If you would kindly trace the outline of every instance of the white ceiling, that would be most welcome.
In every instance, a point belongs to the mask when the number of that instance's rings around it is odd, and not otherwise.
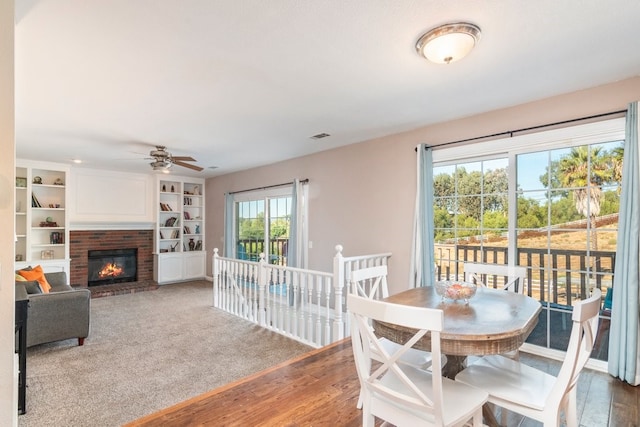
[[[16,121],[17,157],[66,163],[78,157],[86,167],[146,173],[152,171],[146,158],[154,145],[164,145],[175,155],[196,157],[198,166],[219,168],[192,174],[207,177],[266,164],[424,126],[640,75],[640,1],[634,0],[268,0],[16,0]],[[431,64],[417,55],[413,46],[422,33],[437,25],[454,21],[467,21],[482,27],[482,40],[466,59],[449,65]],[[330,137],[313,141],[310,136],[326,131]],[[178,173],[189,176],[190,170],[173,166]]]

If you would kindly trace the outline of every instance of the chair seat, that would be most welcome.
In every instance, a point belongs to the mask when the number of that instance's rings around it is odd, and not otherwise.
[[[477,387],[487,391],[492,397],[515,403],[519,405],[542,411],[544,409],[546,400],[556,381],[556,377],[529,366],[499,355],[490,355],[481,358],[456,375],[455,380],[465,384]]]
[[[443,422],[444,426],[449,426],[456,425],[469,419],[478,406],[486,402],[488,398],[488,393],[484,390],[445,378],[442,378],[443,406],[443,413],[444,417]],[[430,372],[404,365],[400,368],[411,378],[413,383],[430,399],[434,399],[433,392],[431,374]],[[411,394],[406,384],[401,381],[391,370],[381,380],[382,384],[398,392],[405,394]],[[397,403],[398,407],[430,422],[434,422],[433,417],[429,414],[412,409],[407,407],[401,403]],[[376,401],[376,396],[374,392],[373,400]]]

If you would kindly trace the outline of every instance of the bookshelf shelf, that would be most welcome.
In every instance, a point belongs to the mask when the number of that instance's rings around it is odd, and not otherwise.
[[[68,273],[70,264],[68,243],[69,239],[69,220],[66,210],[66,205],[69,198],[67,182],[70,175],[69,167],[65,165],[16,159],[15,216],[15,232],[17,238],[15,244],[15,269],[22,268],[30,265],[41,264],[45,270],[52,269],[59,271],[60,268]],[[53,226],[43,226],[49,223]]]
[[[204,179],[174,176],[159,176],[157,180],[156,225],[154,278],[160,284],[205,277],[206,259],[204,240]]]

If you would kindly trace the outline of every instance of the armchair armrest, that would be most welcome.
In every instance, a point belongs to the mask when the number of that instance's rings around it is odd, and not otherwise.
[[[33,294],[29,296],[29,312],[27,322],[27,346],[73,338],[78,338],[82,339],[88,336],[90,325],[90,302],[91,294],[88,289],[77,289],[68,291],[54,292],[47,294]]]

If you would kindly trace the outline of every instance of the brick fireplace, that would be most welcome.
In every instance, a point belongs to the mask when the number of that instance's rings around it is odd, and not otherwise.
[[[137,283],[154,283],[153,278],[153,230],[88,230],[86,231],[70,231],[70,245],[69,243],[71,261],[70,278],[70,283],[75,286],[88,287],[89,262],[88,257],[89,251],[137,248]],[[129,289],[132,283],[117,283],[109,285],[111,294],[118,294],[117,289]],[[93,286],[90,288],[97,288],[100,286]]]

